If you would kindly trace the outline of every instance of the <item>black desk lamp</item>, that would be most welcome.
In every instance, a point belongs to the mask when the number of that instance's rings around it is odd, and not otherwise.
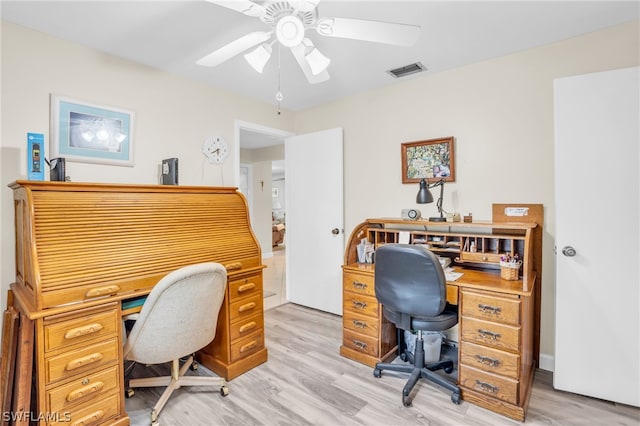
[[[445,180],[443,179],[428,185],[426,179],[422,178],[420,181],[420,188],[416,197],[416,203],[421,204],[425,204],[432,203],[434,199],[429,189],[440,185],[440,194],[436,204],[440,217],[430,217],[428,221],[439,222],[445,222],[446,218],[443,215],[442,203],[443,199],[443,191]]]

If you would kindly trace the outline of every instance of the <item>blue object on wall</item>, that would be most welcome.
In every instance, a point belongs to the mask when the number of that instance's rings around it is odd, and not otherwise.
[[[27,165],[28,175],[27,173],[28,180],[45,180],[44,177],[45,164],[44,160],[45,156],[44,145],[44,134],[36,133],[27,133],[27,142],[28,146],[27,151]]]

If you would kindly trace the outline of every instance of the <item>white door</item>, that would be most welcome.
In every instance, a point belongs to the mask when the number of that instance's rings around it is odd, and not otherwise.
[[[554,388],[640,407],[640,312],[639,273],[640,246],[639,209],[639,150],[640,130],[639,67],[559,79],[554,82],[556,214],[556,330]]]
[[[290,137],[285,140],[285,202],[287,206],[286,255],[286,292],[289,301],[298,304],[340,315],[342,314],[342,281],[341,270],[344,246],[343,219],[343,134],[341,127],[314,133]]]

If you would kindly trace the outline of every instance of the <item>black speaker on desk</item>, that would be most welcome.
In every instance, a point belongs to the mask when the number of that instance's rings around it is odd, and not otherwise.
[[[162,160],[162,185],[178,185],[178,158],[170,158]]]

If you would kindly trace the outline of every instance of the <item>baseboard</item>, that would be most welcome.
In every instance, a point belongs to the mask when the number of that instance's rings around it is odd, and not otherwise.
[[[545,354],[540,354],[539,360],[539,364],[538,368],[552,372],[554,371],[555,361],[554,357],[553,355]]]

